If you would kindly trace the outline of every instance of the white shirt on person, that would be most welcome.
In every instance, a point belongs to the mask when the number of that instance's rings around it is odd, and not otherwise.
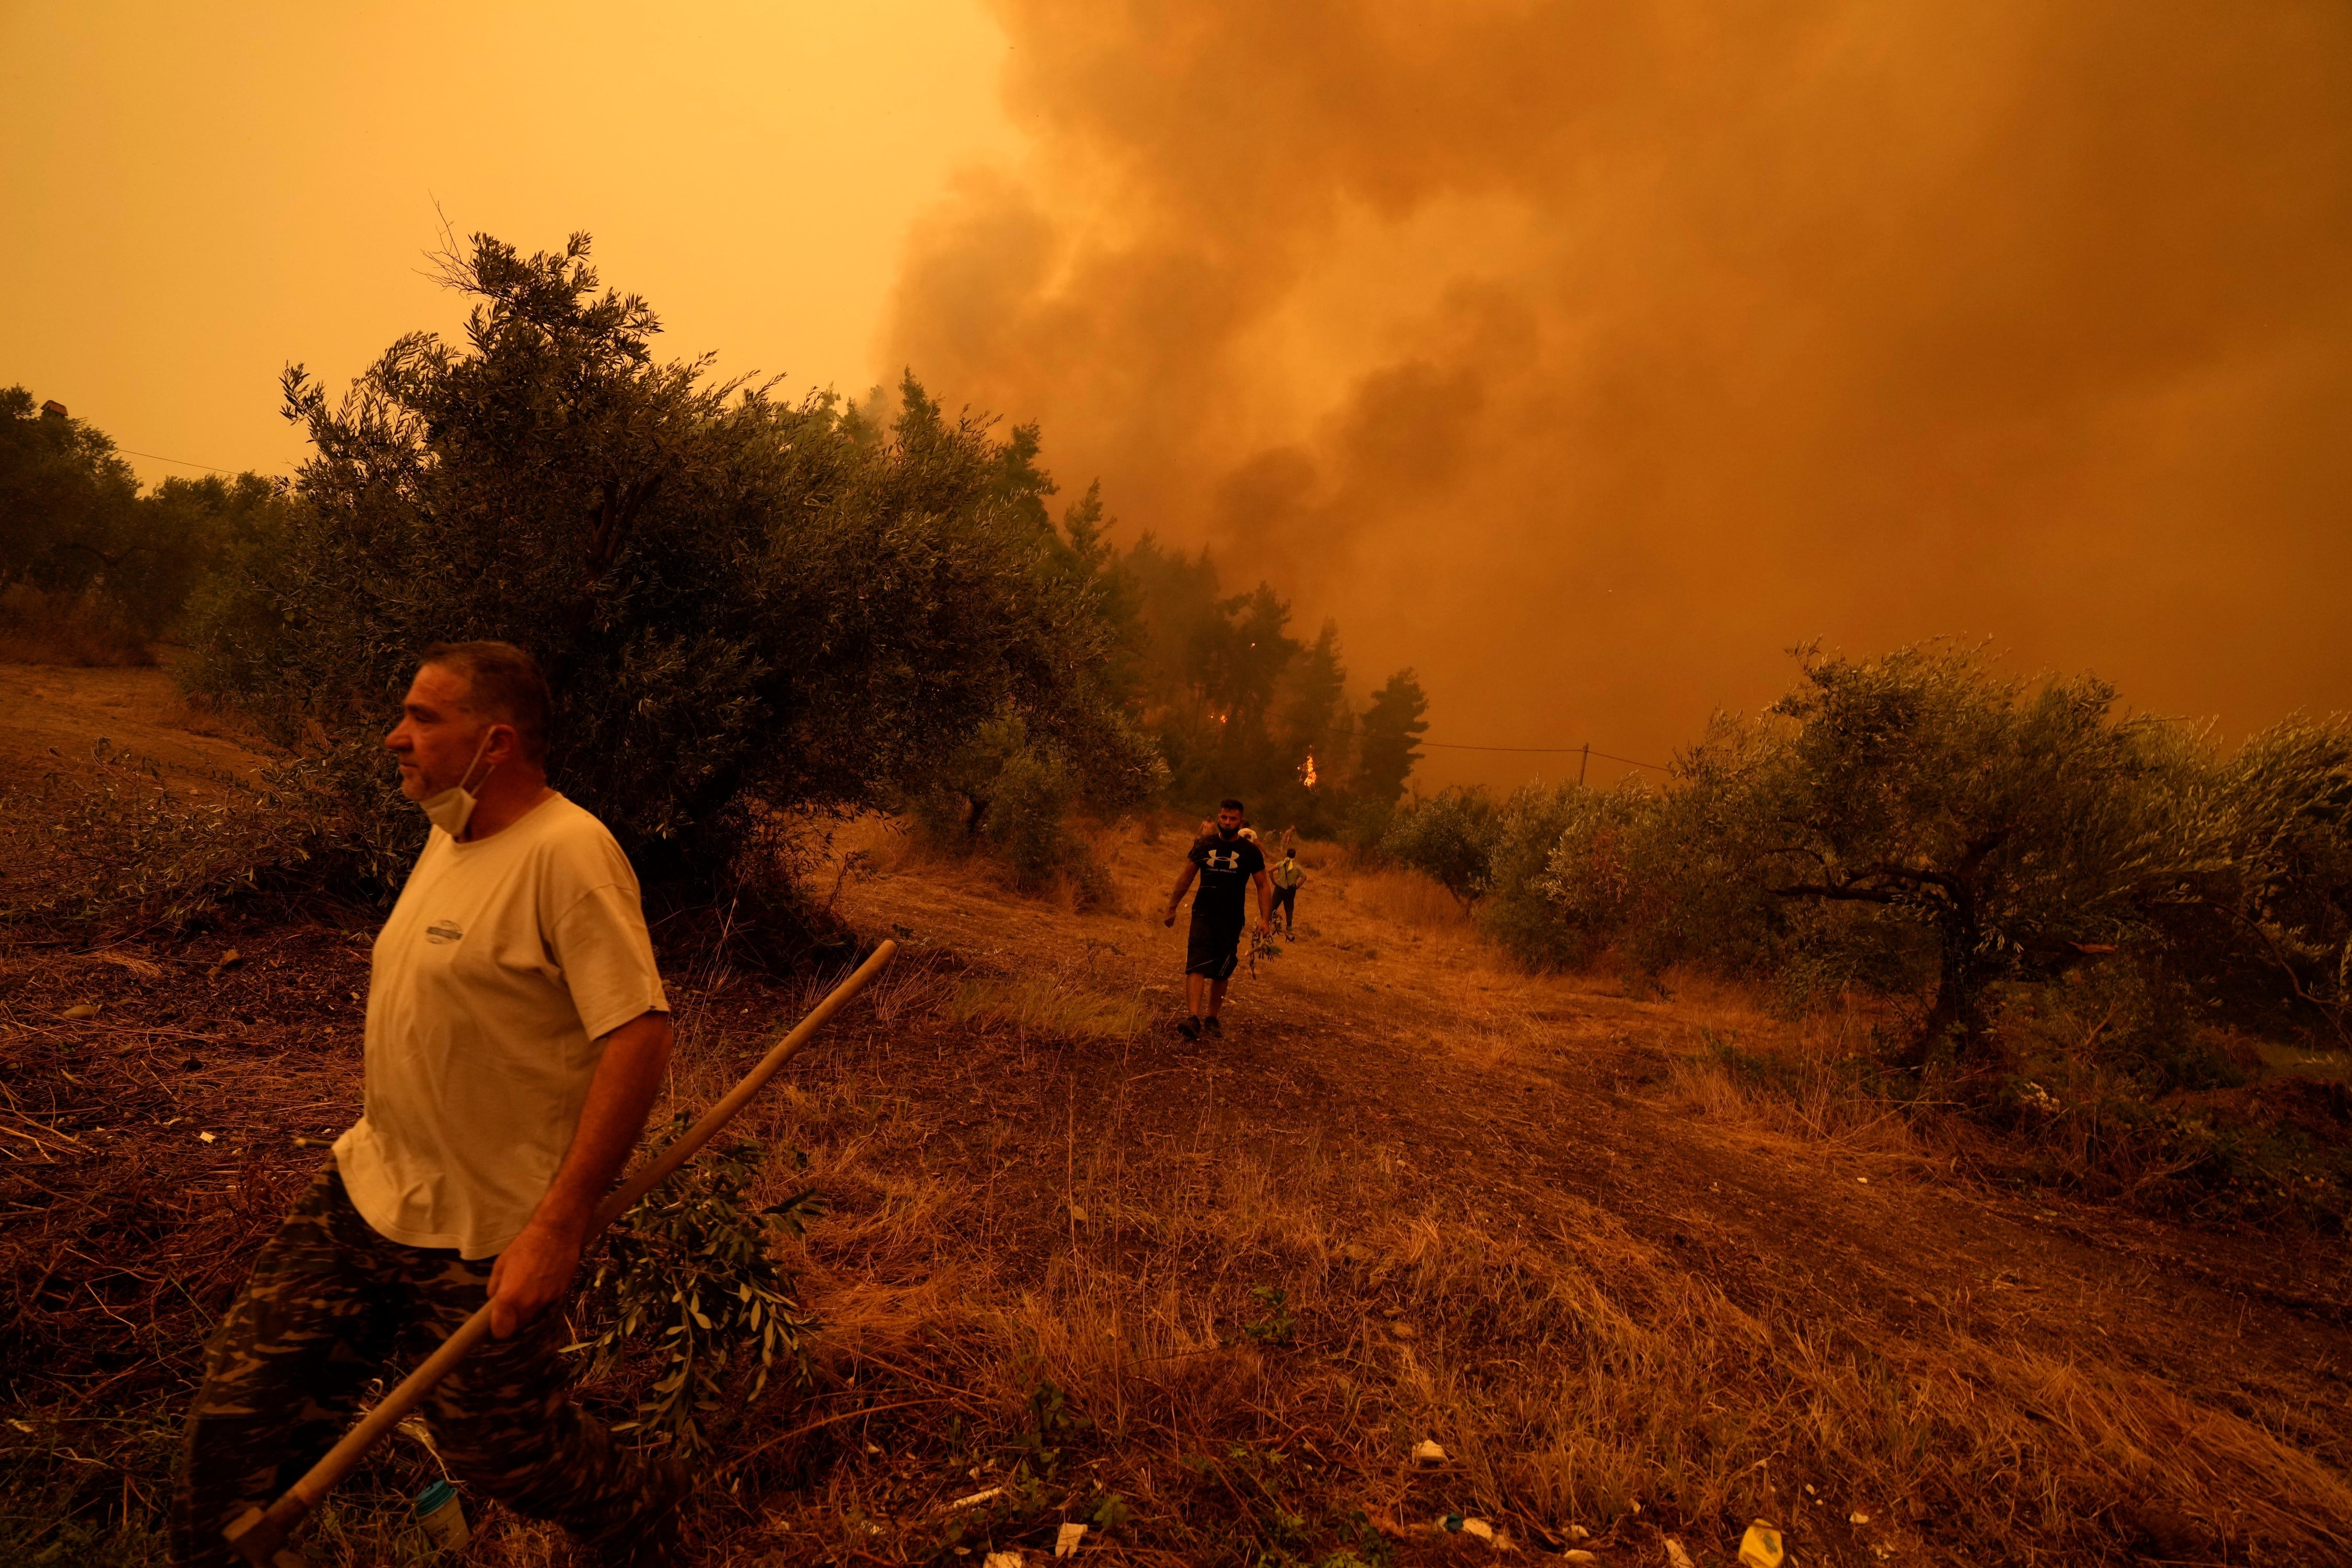
[[[436,827],[374,944],[366,1016],[363,1116],[333,1147],[351,1201],[375,1231],[404,1246],[456,1249],[467,1259],[494,1256],[517,1237],[547,1191],[571,1143],[606,1035],[647,1012],[668,1010],[641,908],[638,883],[623,851],[597,817],[557,794],[481,840],[459,842]]]

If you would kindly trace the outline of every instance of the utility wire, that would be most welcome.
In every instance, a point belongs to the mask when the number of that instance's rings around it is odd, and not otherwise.
[[[1648,769],[1653,773],[1673,773],[1674,770],[1660,762],[1643,762],[1638,757],[1620,757],[1614,752],[1605,752],[1595,745],[1472,745],[1466,741],[1420,741],[1416,738],[1411,745],[1432,745],[1444,752],[1518,752],[1526,757],[1598,757],[1605,762],[1621,762],[1631,769]],[[1352,723],[1347,728],[1328,731],[1357,742],[1365,734]]]
[[[1413,744],[1433,748],[1529,754],[1560,754],[1587,755],[1669,773],[1672,770],[1665,766],[1615,755],[1585,746],[1553,748],[1479,745],[1417,741]]]
[[[141,457],[186,467],[205,469],[210,472],[231,475],[251,470],[233,470],[196,462],[118,447],[116,450],[126,455]]]

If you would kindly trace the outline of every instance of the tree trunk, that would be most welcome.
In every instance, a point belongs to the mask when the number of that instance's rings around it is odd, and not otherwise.
[[[1937,923],[1939,966],[1936,995],[1927,1018],[1901,1058],[1900,1065],[1914,1068],[1924,1067],[1937,1042],[1949,1038],[1958,1056],[1974,1056],[1987,1031],[1984,1012],[1984,967],[1979,954],[1981,933],[1972,898],[1964,893],[1958,895]]]

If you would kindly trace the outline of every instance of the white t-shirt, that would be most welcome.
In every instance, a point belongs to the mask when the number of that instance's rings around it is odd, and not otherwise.
[[[333,1147],[352,1202],[375,1231],[405,1246],[457,1249],[468,1260],[496,1255],[519,1235],[548,1189],[572,1141],[605,1035],[649,1011],[667,1011],[631,867],[608,830],[589,813],[557,794],[493,836],[462,844],[436,827],[374,945],[365,1028],[364,1115]]]

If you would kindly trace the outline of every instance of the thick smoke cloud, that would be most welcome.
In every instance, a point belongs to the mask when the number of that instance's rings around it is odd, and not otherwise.
[[[1307,622],[1336,614],[1360,676],[1417,664],[1433,693],[1436,739],[1574,743],[1655,757],[1691,738],[1711,707],[1755,705],[1785,681],[1783,647],[1815,637],[1858,653],[1938,634],[1990,638],[2021,667],[2095,668],[2140,706],[2255,726],[2290,709],[2352,707],[2352,12],[2339,4],[1751,4],[1053,5],[1006,0],[1012,117],[1035,139],[1028,166],[970,175],[915,234],[886,347],[950,399],[1045,423],[1050,459],[1066,480],[1097,475],[1128,525],[1214,547],[1234,577],[1269,576]],[[1423,776],[1516,778],[1528,760],[1439,753]]]

